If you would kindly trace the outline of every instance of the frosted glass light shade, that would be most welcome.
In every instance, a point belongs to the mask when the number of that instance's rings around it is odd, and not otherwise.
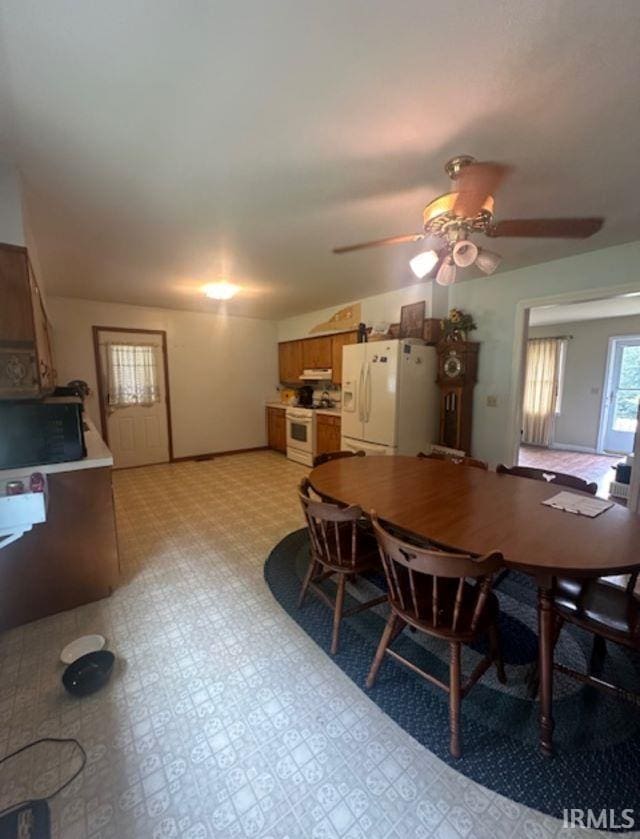
[[[479,269],[485,274],[489,275],[495,272],[501,261],[502,257],[498,254],[482,248],[480,248],[475,262]]]
[[[478,247],[472,242],[467,240],[463,240],[456,243],[452,253],[454,263],[459,267],[466,268],[473,264],[478,254]]]
[[[446,286],[453,284],[456,278],[457,269],[452,257],[448,255],[443,261],[436,275],[436,282],[441,285]]]
[[[410,260],[410,266],[414,274],[421,279],[425,277],[434,267],[438,260],[438,254],[433,250],[427,250],[417,255]]]

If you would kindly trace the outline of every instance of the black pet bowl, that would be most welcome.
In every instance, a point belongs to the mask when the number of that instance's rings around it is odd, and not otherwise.
[[[111,675],[115,659],[114,653],[106,650],[100,650],[83,655],[67,667],[63,673],[62,680],[64,686],[68,692],[75,696],[84,696],[94,693],[107,683]]]

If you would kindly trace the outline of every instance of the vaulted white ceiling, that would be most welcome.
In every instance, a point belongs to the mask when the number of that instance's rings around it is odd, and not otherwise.
[[[280,317],[412,283],[408,260],[421,248],[413,244],[334,257],[331,247],[420,229],[421,207],[448,187],[441,165],[458,152],[513,164],[515,172],[499,193],[496,217],[605,215],[605,229],[588,241],[500,240],[505,270],[639,238],[638,164],[640,51],[640,4],[635,0],[495,0],[434,2],[427,0],[180,0],[113,0],[107,3],[80,3],[75,0],[5,0],[2,6],[2,97],[8,99],[3,150],[21,168],[28,210],[50,292],[113,301],[207,310],[219,305],[201,298],[199,286],[223,277],[244,287],[228,311],[265,317]]]

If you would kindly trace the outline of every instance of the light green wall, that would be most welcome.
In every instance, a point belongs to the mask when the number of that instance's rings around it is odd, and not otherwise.
[[[403,305],[425,300],[426,304],[426,317],[440,317],[445,314],[448,302],[448,290],[429,281],[404,287],[384,293],[363,298],[359,301],[352,301],[291,317],[278,322],[278,341],[284,341],[307,337],[314,326],[327,321],[337,311],[353,303],[361,302],[361,320],[369,326],[382,321],[397,323],[400,318],[400,310]]]
[[[537,338],[565,335],[574,336],[567,342],[564,381],[561,397],[561,411],[556,420],[553,444],[561,448],[565,445],[596,450],[597,445],[608,345],[610,336],[640,335],[640,315],[539,326],[530,328],[528,337]]]
[[[510,404],[518,383],[512,380],[513,359],[517,349],[514,342],[517,306],[522,301],[584,290],[593,290],[628,284],[640,290],[640,241],[618,246],[492,276],[459,282],[451,288],[450,304],[473,313],[479,328],[472,338],[481,342],[478,381],[474,396],[473,454],[494,463],[510,459]],[[486,403],[489,395],[497,396],[497,407],[488,407]]]

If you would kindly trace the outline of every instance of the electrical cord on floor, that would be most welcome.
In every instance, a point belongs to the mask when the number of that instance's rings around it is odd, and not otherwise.
[[[79,750],[81,757],[81,764],[77,770],[70,778],[51,794],[47,796],[44,800],[49,801],[55,797],[73,782],[80,774],[86,766],[87,756],[83,747],[77,739],[73,738],[62,738],[44,737],[26,744],[13,752],[0,759],[0,765],[12,758],[42,743],[49,743],[72,744]],[[16,804],[13,804],[0,812],[0,817],[29,803],[33,799],[28,799]]]

